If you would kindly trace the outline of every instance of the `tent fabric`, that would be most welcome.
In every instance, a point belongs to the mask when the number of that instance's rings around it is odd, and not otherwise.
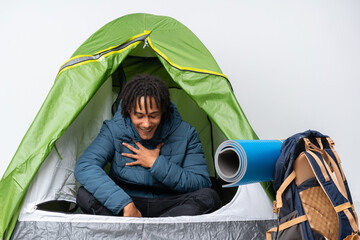
[[[129,78],[138,64],[152,66],[143,70],[150,73],[154,71],[160,75],[172,91],[178,90],[204,114],[208,125],[198,125],[197,130],[204,133],[201,138],[203,145],[208,148],[208,159],[212,158],[212,151],[223,139],[258,139],[246,118],[233,93],[229,82],[210,53],[196,36],[186,27],[172,18],[147,14],[132,14],[117,19],[107,24],[96,32],[78,48],[70,59],[62,65],[51,89],[39,111],[25,135],[0,182],[0,236],[9,238],[18,218],[23,202],[35,204],[50,200],[62,200],[73,201],[76,190],[76,184],[72,170],[77,158],[94,137],[102,121],[111,117],[110,112],[101,112],[102,106],[113,101],[113,95],[105,94],[98,103],[89,103],[100,94],[99,90],[107,86],[108,92],[114,90],[114,76],[122,63]],[[213,146],[208,146],[206,134],[212,135]],[[183,99],[179,98],[176,104],[180,106]],[[34,183],[37,178],[41,186]],[[26,196],[30,183],[32,187]],[[51,184],[45,187],[44,181]],[[205,127],[206,131],[198,128]],[[54,170],[49,170],[52,166]]]
[[[111,238],[122,239],[214,239],[265,239],[265,234],[267,230],[276,225],[276,215],[272,213],[272,204],[259,184],[251,184],[240,187],[232,201],[220,209],[210,214],[195,216],[187,216],[164,218],[130,218],[107,216],[98,216],[82,214],[68,214],[56,212],[50,212],[33,209],[27,209],[20,214],[18,223],[14,231],[12,239],[35,239],[39,238],[64,239],[107,239]],[[253,199],[249,203],[248,199]]]

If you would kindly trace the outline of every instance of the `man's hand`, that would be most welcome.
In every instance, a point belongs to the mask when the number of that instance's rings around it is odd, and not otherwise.
[[[141,212],[138,210],[133,202],[130,203],[123,208],[123,216],[126,217],[136,217],[141,218],[142,216]]]
[[[138,142],[134,142],[138,148],[138,149],[126,143],[122,143],[123,145],[133,152],[133,154],[129,153],[122,153],[122,156],[128,157],[134,159],[135,161],[130,163],[126,163],[127,166],[131,166],[140,165],[145,168],[151,168],[153,165],[156,159],[159,155],[161,147],[165,144],[162,143],[158,144],[156,148],[152,150],[147,149]]]

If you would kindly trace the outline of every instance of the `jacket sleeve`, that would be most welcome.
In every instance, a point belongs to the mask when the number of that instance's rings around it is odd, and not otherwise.
[[[170,161],[163,156],[159,155],[154,164],[149,170],[152,176],[169,188],[176,191],[181,193],[190,192],[203,188],[207,188],[211,187],[211,183],[206,162],[200,140],[198,135],[196,131],[193,127],[190,127],[188,136],[188,140],[186,152],[184,156],[184,160],[182,166],[178,165],[170,160]]]
[[[105,122],[102,127],[99,134],[79,158],[76,165],[74,173],[77,180],[101,203],[115,214],[118,215],[123,208],[129,203],[132,202],[131,198],[107,175],[103,169],[108,162],[112,160],[115,150],[113,138],[110,130]]]

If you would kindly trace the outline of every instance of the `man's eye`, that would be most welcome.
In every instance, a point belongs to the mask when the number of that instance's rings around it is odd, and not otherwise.
[[[149,117],[153,119],[157,118],[159,116],[157,115],[150,115]]]

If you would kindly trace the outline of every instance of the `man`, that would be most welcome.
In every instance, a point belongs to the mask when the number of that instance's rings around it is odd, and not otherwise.
[[[193,127],[183,121],[174,104],[170,102],[169,92],[166,86],[159,78],[148,75],[137,75],[124,86],[121,94],[122,98],[121,103],[117,112],[112,120],[104,122],[99,134],[78,160],[75,170],[75,177],[84,186],[79,189],[77,203],[85,213],[108,215],[119,215],[131,217],[145,217],[195,215],[209,213],[221,207],[221,202],[216,192],[212,190],[206,162],[198,135]],[[112,165],[108,176],[103,169],[109,161]]]

